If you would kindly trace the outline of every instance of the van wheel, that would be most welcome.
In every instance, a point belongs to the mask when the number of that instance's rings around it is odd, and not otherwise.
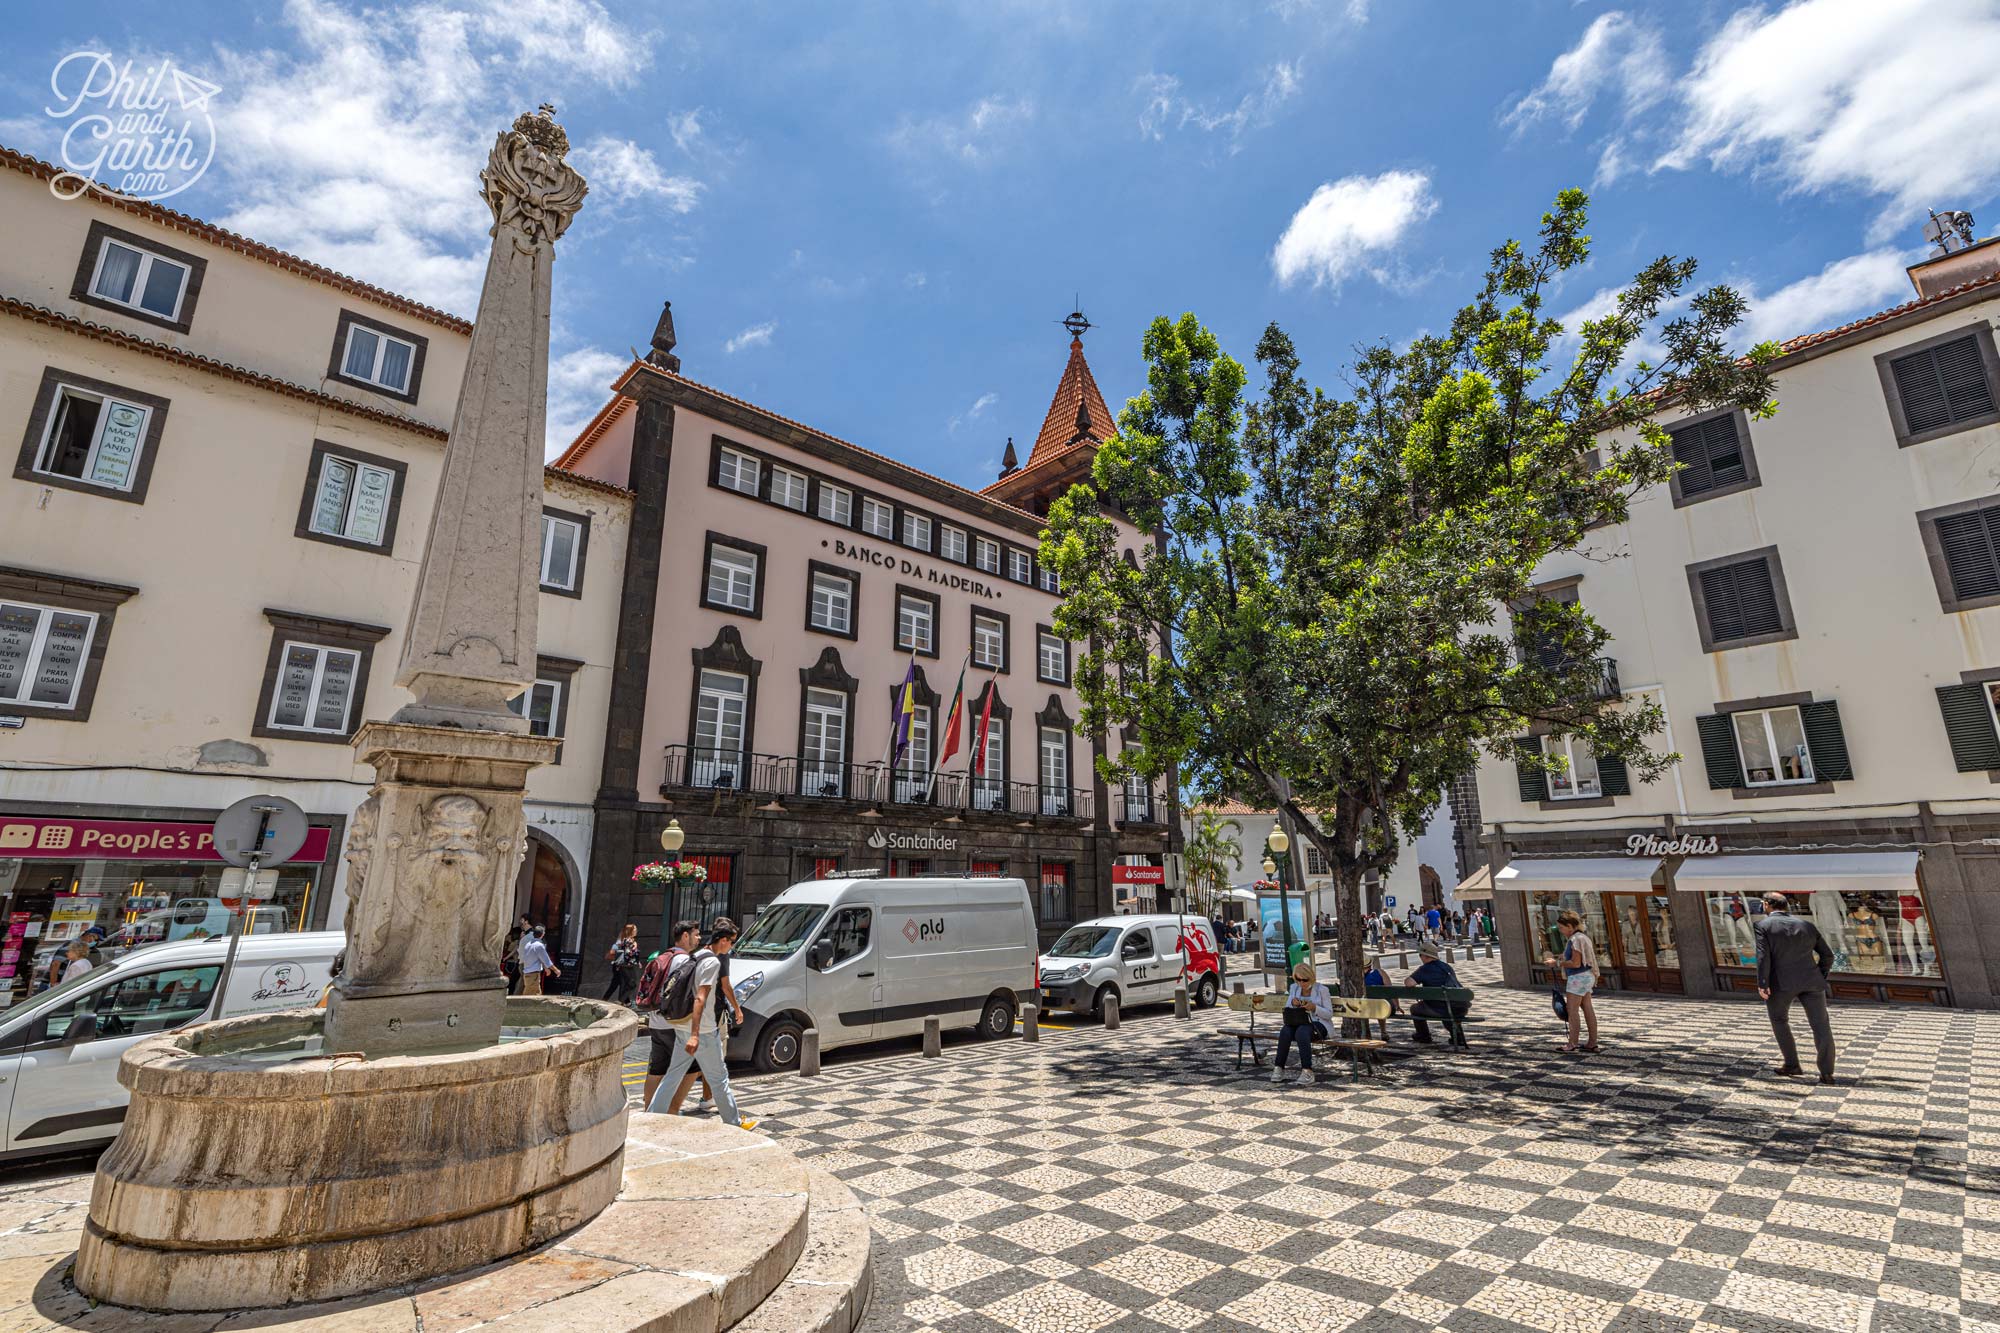
[[[1195,1006],[1200,1009],[1207,1009],[1214,1006],[1218,997],[1219,983],[1214,973],[1208,973],[1203,976],[1197,986],[1194,998]]]
[[[753,1052],[753,1065],[758,1072],[767,1073],[790,1070],[798,1068],[804,1028],[796,1021],[785,1017],[768,1022],[758,1037]]]
[[[982,1040],[992,1040],[1010,1035],[1015,1025],[1015,1007],[1011,1000],[1002,996],[994,996],[987,1001],[974,1032]]]
[[[1099,987],[1094,995],[1089,1013],[1093,1021],[1102,1021],[1105,1011],[1105,1000],[1107,996],[1118,998],[1122,1004],[1122,996],[1114,984],[1108,983]]]

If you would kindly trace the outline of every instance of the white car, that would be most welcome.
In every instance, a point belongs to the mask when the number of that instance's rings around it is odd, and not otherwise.
[[[5,1138],[0,1140],[0,1161],[104,1145],[117,1136],[126,1112],[129,1094],[117,1078],[120,1056],[140,1038],[214,1018],[214,994],[229,940],[220,938],[182,940],[141,947],[0,1013],[0,1106],[5,1112]],[[222,1018],[314,1004],[328,987],[332,959],[346,944],[338,931],[244,936],[220,1011]]]
[[[1044,1010],[1061,1009],[1101,1016],[1106,996],[1115,995],[1123,1009],[1145,1003],[1171,1001],[1177,987],[1186,983],[1192,1003],[1201,1008],[1213,1006],[1220,990],[1222,966],[1210,922],[1197,916],[1136,915],[1103,917],[1071,926],[1039,960],[1039,976]]]

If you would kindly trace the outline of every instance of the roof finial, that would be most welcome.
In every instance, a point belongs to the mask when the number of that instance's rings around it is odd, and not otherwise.
[[[1080,341],[1081,335],[1093,326],[1081,311],[1079,299],[1076,307],[1061,323],[1072,335],[1073,339]]]
[[[676,338],[670,302],[666,301],[651,340],[651,351],[645,360],[677,373],[681,367],[681,360],[673,354]]]
[[[1000,475],[1005,477],[1018,469],[1018,458],[1012,437],[1008,436],[1002,460],[1003,467]]]

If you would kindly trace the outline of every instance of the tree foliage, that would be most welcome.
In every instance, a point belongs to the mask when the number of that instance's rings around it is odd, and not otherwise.
[[[1196,816],[1194,828],[1183,849],[1187,880],[1190,887],[1205,892],[1206,910],[1214,911],[1217,898],[1229,890],[1232,873],[1241,860],[1241,822],[1234,819],[1225,819],[1211,813],[1202,813]]]
[[[1536,571],[1549,556],[1578,547],[1594,526],[1623,520],[1635,491],[1664,482],[1675,465],[1656,412],[1727,405],[1771,413],[1770,345],[1739,358],[1727,342],[1746,302],[1727,286],[1694,290],[1695,261],[1665,256],[1647,265],[1620,291],[1613,311],[1568,331],[1545,310],[1553,285],[1589,256],[1584,194],[1560,194],[1531,246],[1512,240],[1493,251],[1483,284],[1442,334],[1360,348],[1341,395],[1308,384],[1291,341],[1274,323],[1254,349],[1264,379],[1260,398],[1246,400],[1247,371],[1192,314],[1155,320],[1143,338],[1148,387],[1120,413],[1118,434],[1097,452],[1092,486],[1074,488],[1052,506],[1041,553],[1066,590],[1057,628],[1084,645],[1075,673],[1086,729],[1124,728],[1130,747],[1104,763],[1106,779],[1173,770],[1201,798],[1237,797],[1283,808],[1336,875],[1342,989],[1358,995],[1362,968],[1359,886],[1366,873],[1387,870],[1456,776],[1474,767],[1482,750],[1514,758],[1513,740],[1536,724],[1580,738],[1650,780],[1673,760],[1646,743],[1661,722],[1655,705],[1604,697],[1600,664],[1607,636],[1582,605],[1534,598]],[[1120,557],[1109,506],[1158,538],[1136,561]]]

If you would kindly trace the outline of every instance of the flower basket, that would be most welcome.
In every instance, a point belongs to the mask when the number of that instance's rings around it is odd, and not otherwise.
[[[643,864],[635,868],[632,877],[633,882],[663,888],[699,885],[707,880],[706,868],[698,862],[683,862],[678,863],[657,862]]]

